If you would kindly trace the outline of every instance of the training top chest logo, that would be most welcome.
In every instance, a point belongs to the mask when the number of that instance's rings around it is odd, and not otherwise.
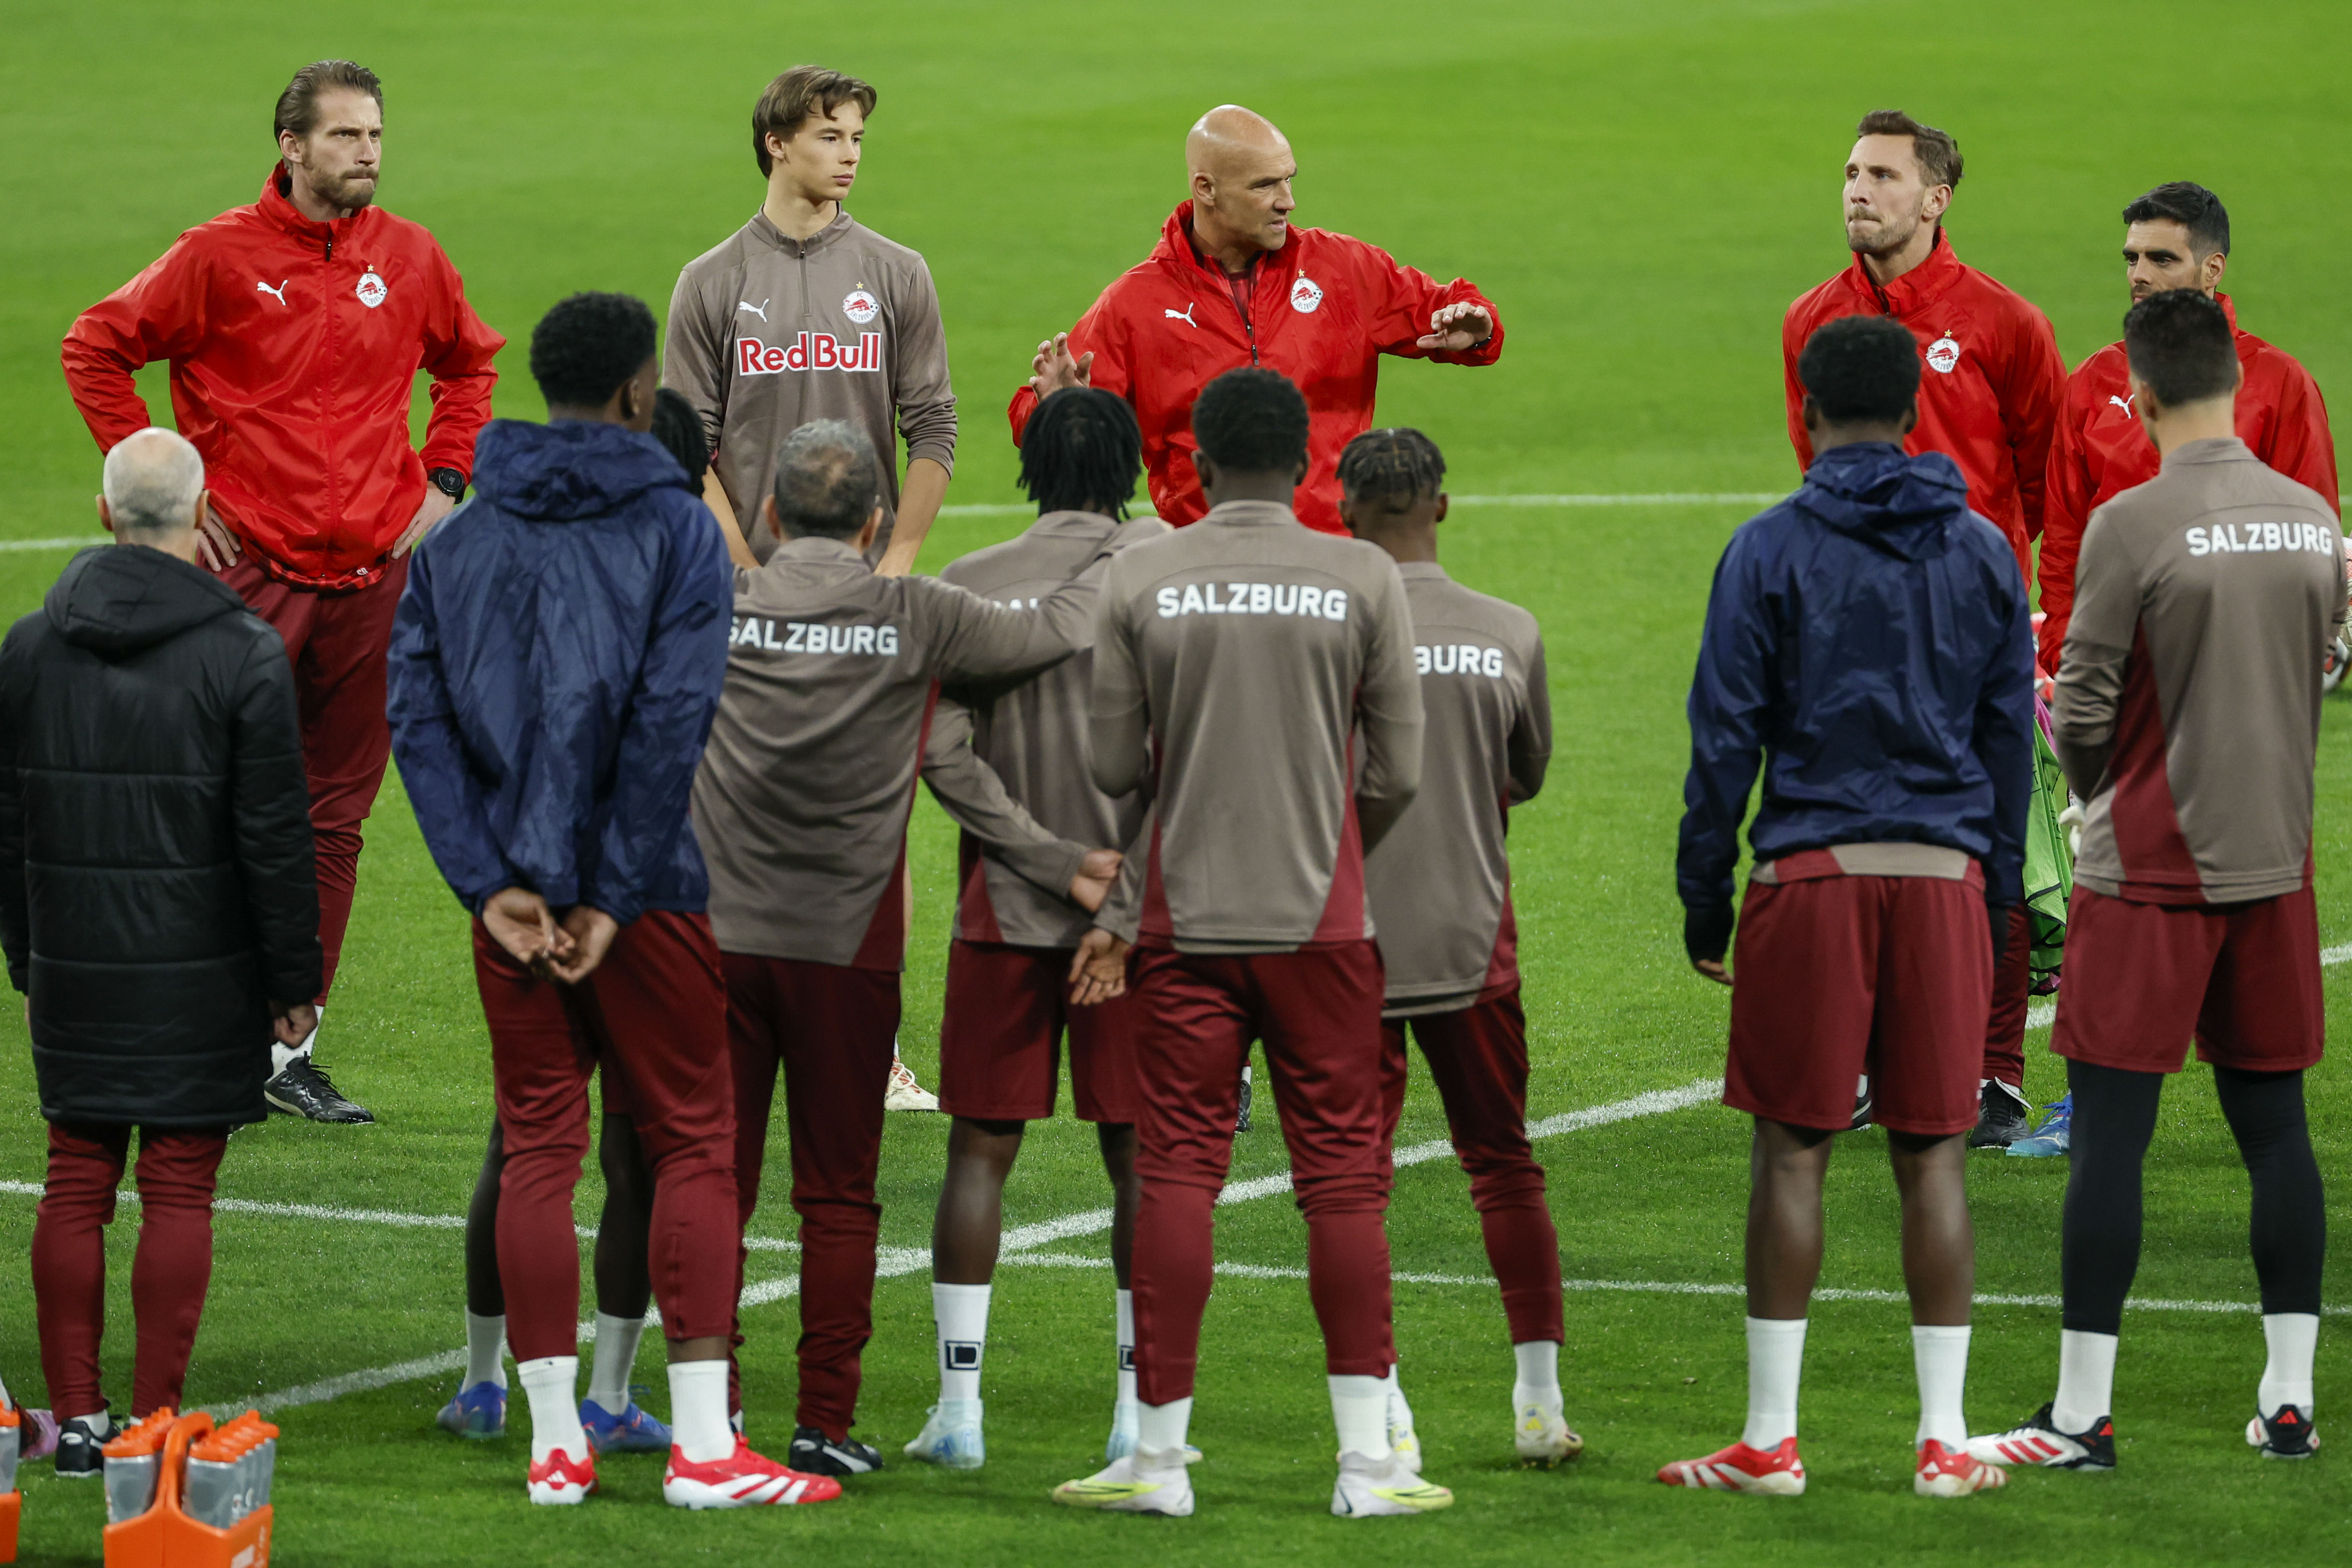
[[[290,278],[276,286],[269,285],[265,281],[257,281],[256,285],[257,291],[268,294],[276,298],[282,307],[287,305],[284,291],[290,282]]]
[[[1183,311],[1163,308],[1163,318],[1184,321],[1189,326],[1197,327],[1197,323],[1193,319],[1192,312],[1195,307],[1193,302],[1189,302]]]
[[[388,287],[385,281],[371,266],[363,272],[355,287],[355,296],[364,307],[373,309],[383,304],[388,297]]]
[[[1925,361],[1929,367],[1940,373],[1948,375],[1954,371],[1959,361],[1961,352],[1960,344],[1948,332],[1929,344],[1925,352]]]
[[[1294,311],[1302,314],[1312,314],[1318,308],[1324,298],[1324,290],[1310,278],[1302,275],[1295,280],[1289,292],[1289,303]]]
[[[845,296],[842,308],[845,314],[854,324],[863,326],[874,321],[880,312],[881,307],[876,296],[860,286]]]

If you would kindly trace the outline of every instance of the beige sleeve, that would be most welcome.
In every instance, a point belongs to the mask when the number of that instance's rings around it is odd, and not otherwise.
[[[722,326],[713,322],[691,267],[680,273],[670,304],[662,370],[663,383],[681,394],[702,420],[709,449],[716,450],[723,420],[728,368],[726,333]]]
[[[921,776],[949,816],[982,845],[989,854],[1025,880],[1053,894],[1066,898],[1088,847],[1061,839],[1042,826],[1005,788],[1001,778],[973,747],[974,715],[963,703],[944,694],[937,703],[926,743]]]
[[[906,446],[908,459],[929,458],[952,473],[958,425],[945,335],[936,289],[927,267],[918,263],[896,313],[897,341],[892,360],[893,382],[891,392],[898,432]]]
[[[1375,600],[1364,668],[1357,702],[1357,721],[1364,739],[1364,753],[1357,792],[1358,814],[1364,849],[1369,852],[1403,813],[1419,789],[1424,723],[1420,680],[1415,664],[1413,628],[1402,582],[1394,562],[1384,559],[1385,579]]]
[[[2074,795],[2088,800],[2104,775],[2112,751],[2126,665],[2138,628],[2142,598],[2139,571],[2106,507],[2094,513],[2084,531],[2075,573],[2076,596],[2055,683],[2053,721],[2054,748]]]

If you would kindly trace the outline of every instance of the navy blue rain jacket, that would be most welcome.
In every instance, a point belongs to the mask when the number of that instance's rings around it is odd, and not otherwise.
[[[1721,907],[1732,899],[1740,821],[1760,764],[1765,779],[1749,841],[1757,861],[1844,843],[1911,841],[1964,851],[1983,863],[1989,904],[2013,904],[2020,897],[2032,763],[2033,649],[2027,594],[2013,551],[1997,527],[1968,509],[1966,483],[1949,457],[1873,443],[1836,447],[1815,459],[1799,492],[1737,529],[1716,571],[1687,714],[1693,740],[1677,865],[1680,897],[1692,909]]]
[[[389,712],[402,778],[437,867],[469,911],[508,885],[535,890],[558,909],[586,903],[625,925],[646,910],[703,911],[709,878],[689,820],[690,788],[721,695],[730,622],[731,574],[719,527],[674,458],[651,436],[598,423],[531,423],[502,420],[488,424],[477,444],[474,497],[448,517],[413,561],[390,643]]]

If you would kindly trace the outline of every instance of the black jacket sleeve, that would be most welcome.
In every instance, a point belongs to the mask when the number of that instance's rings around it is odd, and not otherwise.
[[[0,946],[4,945],[10,982],[17,992],[27,992],[30,947],[28,895],[26,876],[25,829],[22,789],[16,768],[18,708],[13,689],[22,654],[13,635],[0,654]]]
[[[258,953],[266,995],[275,1004],[310,1001],[320,987],[322,968],[313,839],[292,669],[276,632],[255,637],[238,676],[231,724],[233,841]]]

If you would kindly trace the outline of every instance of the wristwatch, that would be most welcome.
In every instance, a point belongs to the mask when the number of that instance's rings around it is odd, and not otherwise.
[[[441,491],[454,502],[463,499],[467,486],[466,477],[454,468],[437,467],[427,472],[426,476],[431,485]]]

